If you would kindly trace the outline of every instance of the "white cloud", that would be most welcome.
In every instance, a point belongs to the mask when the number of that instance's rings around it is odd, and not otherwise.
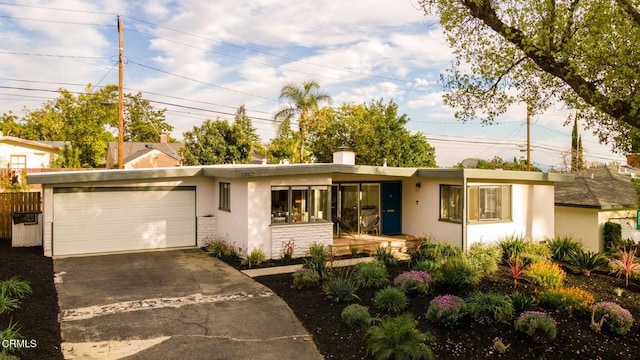
[[[516,124],[525,122],[526,113],[522,105],[513,106],[500,120],[503,125],[483,127],[478,124],[462,124],[453,118],[454,110],[444,105],[438,79],[453,57],[438,27],[417,8],[414,0],[395,1],[379,0],[345,2],[336,0],[320,2],[272,0],[245,1],[231,0],[205,1],[146,0],[142,2],[57,0],[47,2],[31,1],[37,7],[0,5],[0,13],[9,19],[0,23],[0,41],[2,45],[0,68],[5,77],[24,81],[3,81],[6,85],[55,90],[59,87],[81,92],[85,84],[101,81],[101,85],[117,82],[116,62],[118,50],[115,14],[121,14],[125,27],[125,55],[129,62],[125,67],[125,87],[139,91],[149,99],[191,107],[187,108],[168,105],[167,119],[176,129],[173,135],[180,138],[182,133],[208,118],[225,117],[241,104],[245,104],[249,113],[257,118],[254,123],[265,140],[275,134],[271,116],[280,105],[277,98],[283,85],[311,79],[319,80],[322,90],[332,95],[335,105],[393,99],[410,118],[409,128],[431,136],[444,134],[491,139],[523,140],[524,133],[515,133]],[[517,149],[442,141],[435,144],[439,163],[449,165],[476,154],[513,156]],[[532,136],[534,142],[549,141],[549,148],[565,143],[570,129],[562,127],[567,111],[558,107],[534,118],[534,123],[553,130],[536,129]],[[13,111],[18,114],[24,105],[34,109],[56,93],[8,90],[0,98],[0,112]],[[607,147],[600,145],[585,131],[583,135],[585,146],[593,154],[609,154]],[[541,152],[539,157],[552,162],[554,154]],[[50,10],[46,8],[75,10],[71,11]],[[65,56],[37,56],[33,54]]]

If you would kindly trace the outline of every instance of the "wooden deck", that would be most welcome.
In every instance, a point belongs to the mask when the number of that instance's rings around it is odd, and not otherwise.
[[[362,234],[360,235],[345,235],[333,238],[333,244],[328,247],[333,256],[349,255],[354,253],[371,255],[375,253],[378,247],[391,247],[400,254],[406,254],[406,249],[412,247],[417,237],[410,235],[368,235]]]

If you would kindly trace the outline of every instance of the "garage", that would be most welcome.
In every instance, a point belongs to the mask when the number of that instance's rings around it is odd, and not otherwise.
[[[196,195],[195,186],[143,186],[141,187],[80,187],[76,188],[58,187],[53,189],[53,232],[52,250],[54,256],[122,251],[168,248],[196,245]]]

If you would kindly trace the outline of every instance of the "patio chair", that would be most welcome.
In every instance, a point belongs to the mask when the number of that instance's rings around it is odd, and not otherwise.
[[[339,227],[340,232],[343,232],[350,236],[352,236],[352,231],[356,230],[358,229],[353,229],[353,228],[350,223],[339,217],[334,215],[332,218],[333,223],[338,225]]]
[[[380,216],[377,214],[371,214],[369,215],[363,216],[361,222],[361,231],[364,233],[368,234],[373,232],[374,235],[378,235],[378,225],[380,221]]]

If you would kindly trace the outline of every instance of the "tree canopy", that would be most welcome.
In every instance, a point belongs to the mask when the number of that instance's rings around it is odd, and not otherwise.
[[[58,89],[58,97],[42,104],[40,108],[33,110],[25,109],[25,114],[21,119],[12,113],[5,113],[0,118],[0,129],[3,134],[38,141],[63,141],[69,143],[64,153],[69,158],[53,165],[67,167],[97,167],[104,163],[108,141],[114,141],[117,130],[117,85],[110,85],[97,89],[88,84],[83,93],[75,94],[65,89]],[[125,113],[124,126],[124,141],[157,142],[160,134],[172,132],[173,127],[165,121],[165,109],[157,110],[147,100],[143,99],[141,92],[134,95],[125,93],[124,109]]]
[[[195,126],[189,131],[183,133],[184,139],[184,144],[181,150],[184,165],[206,165],[240,163],[249,163],[254,151],[259,144],[259,139],[252,125],[251,119],[246,115],[244,105],[237,110],[233,124],[223,119],[212,120],[206,119],[201,126]]]
[[[385,104],[382,100],[372,101],[368,104],[344,104],[337,109],[325,108],[318,111],[314,119],[309,125],[309,136],[311,152],[319,162],[332,162],[332,154],[345,146],[356,153],[356,163],[367,165],[381,165],[386,161],[389,166],[410,167],[436,167],[434,148],[429,145],[425,136],[421,133],[411,133],[405,127],[409,119],[406,114],[398,115],[398,105],[391,101]]]
[[[636,39],[640,39],[640,14],[637,4],[629,0],[518,0],[514,1],[494,0],[419,0],[424,13],[438,15],[448,41],[456,56],[453,66],[442,78],[446,91],[445,102],[457,109],[456,116],[464,121],[480,117],[484,123],[491,123],[514,102],[525,101],[537,111],[543,111],[556,101],[564,102],[603,142],[609,142],[621,152],[631,149],[633,139],[628,135],[633,128],[640,128],[640,97],[637,93],[640,82],[640,74],[637,70],[640,54]]]

